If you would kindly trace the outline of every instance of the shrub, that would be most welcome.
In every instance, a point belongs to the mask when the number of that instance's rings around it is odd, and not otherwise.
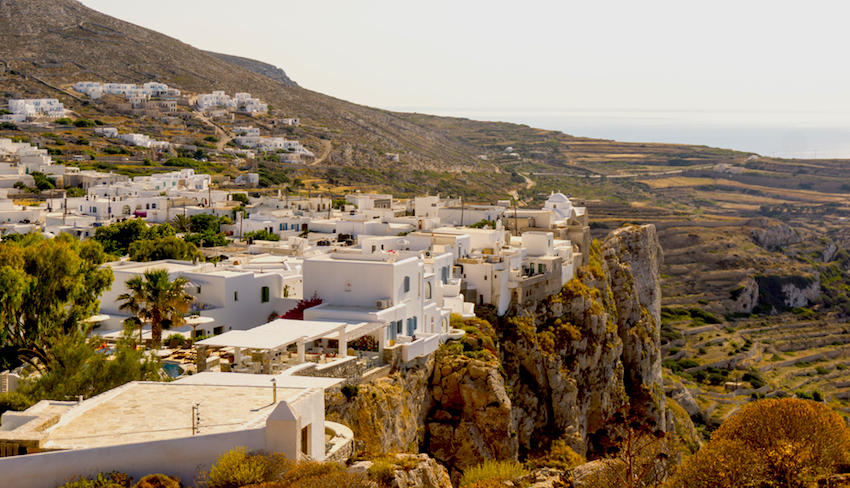
[[[221,454],[207,475],[207,483],[210,488],[240,488],[247,485],[275,481],[285,472],[292,468],[292,463],[280,454],[274,453],[266,455],[259,453],[251,453],[244,447],[238,447]]]
[[[181,488],[182,485],[179,479],[161,474],[152,474],[143,477],[139,481],[133,488]]]
[[[371,479],[373,479],[383,486],[390,486],[395,478],[396,465],[384,460],[373,461],[373,465],[369,468],[367,473]]]
[[[530,473],[521,463],[509,461],[496,461],[488,460],[483,463],[465,470],[459,484],[460,487],[466,487],[482,481],[491,480],[495,480],[501,482],[510,481]]]
[[[182,334],[172,333],[164,340],[164,344],[166,344],[170,343],[174,339],[178,340],[179,344],[182,346],[185,342],[185,338]]]
[[[687,487],[691,488],[780,486],[789,487],[815,486],[819,480],[823,480],[842,469],[850,459],[850,430],[839,415],[823,404],[799,399],[762,399],[744,406],[739,413],[731,417],[714,432],[709,443],[683,464],[670,483],[670,487]]]
[[[70,125],[73,123],[72,119],[71,119],[67,117],[63,117],[55,120],[55,123],[61,125]]]
[[[341,388],[341,393],[345,396],[347,400],[351,400],[353,398],[357,396],[359,390],[359,386],[347,384]]]
[[[86,119],[79,119],[74,122],[74,126],[80,128],[88,128],[93,127],[97,125],[94,121]]]
[[[1,414],[7,411],[23,411],[33,405],[33,402],[28,398],[22,394],[17,392],[7,392],[5,393],[0,393],[0,414]]]
[[[124,473],[114,471],[109,473],[103,472],[89,478],[81,477],[72,477],[70,481],[57,488],[127,488],[131,486],[132,478]]]
[[[699,362],[693,359],[687,358],[683,358],[679,360],[678,361],[678,365],[683,369],[690,369],[688,368],[696,367],[700,365]]]

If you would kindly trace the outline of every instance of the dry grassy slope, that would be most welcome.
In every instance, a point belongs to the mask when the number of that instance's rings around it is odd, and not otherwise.
[[[158,80],[188,91],[225,90],[229,92],[249,91],[288,113],[301,116],[306,125],[327,126],[337,149],[331,162],[377,166],[387,165],[383,152],[402,152],[404,162],[433,169],[472,170],[480,168],[483,162],[474,158],[470,147],[451,140],[440,132],[424,129],[391,113],[353,104],[297,87],[286,86],[267,77],[216,58],[177,40],[96,12],[73,0],[0,0],[0,17],[4,25],[0,33],[0,58],[10,69],[35,76],[54,85],[60,85],[82,80],[137,82]]]
[[[637,163],[666,164],[671,159],[723,162],[738,158],[744,154],[694,146],[627,144],[576,138],[552,131],[544,131],[514,124],[489,123],[412,114],[401,114],[353,104],[301,88],[284,85],[270,78],[216,58],[180,41],[94,11],[73,0],[0,0],[0,17],[4,26],[0,33],[0,59],[8,69],[35,76],[54,85],[62,85],[81,80],[139,82],[158,80],[188,91],[225,90],[229,92],[248,91],[289,114],[301,117],[305,125],[315,127],[334,143],[334,150],[327,163],[339,165],[357,165],[380,169],[389,168],[384,152],[400,152],[403,167],[441,171],[493,171],[493,165],[476,158],[477,154],[501,152],[505,145],[513,145],[523,151],[523,157],[557,166],[566,166],[571,162],[592,165],[611,158]],[[493,184],[506,185],[507,179],[496,176]]]

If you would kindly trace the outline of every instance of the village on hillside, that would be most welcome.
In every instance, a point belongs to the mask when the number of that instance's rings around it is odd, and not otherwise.
[[[261,194],[213,184],[212,177],[189,168],[135,177],[67,166],[30,142],[0,139],[0,231],[5,240],[38,233],[44,239],[98,240],[127,231],[150,233],[153,251],[143,252],[138,242],[105,249],[115,258],[101,265],[115,276],[112,286],[99,297],[99,311],[89,319],[93,335],[101,338],[103,354],[110,355],[122,340],[159,359],[173,381],[165,383],[132,382],[93,397],[64,401],[44,400],[24,411],[3,413],[0,457],[62,450],[50,469],[58,473],[72,466],[104,467],[110,459],[137,457],[184,475],[212,452],[197,433],[216,435],[219,442],[281,452],[294,459],[301,453],[315,460],[349,458],[354,447],[350,428],[325,420],[325,394],[426,363],[445,342],[464,338],[465,331],[451,326],[452,316],[471,319],[479,307],[500,315],[558,292],[588,260],[591,242],[586,208],[564,194],[553,192],[542,208],[517,207],[505,199],[486,206],[430,194],[402,200],[387,194],[352,192],[340,198],[284,193]],[[174,113],[178,105],[188,103],[205,116],[225,120],[232,111],[266,111],[266,105],[242,92],[232,98],[220,91],[186,98],[163,84],[133,85],[78,83],[73,88],[94,100],[110,96],[126,97],[118,110]],[[164,334],[149,321],[137,323],[126,298],[134,293],[133,280],[156,271],[181,284],[189,300],[180,320]],[[241,157],[253,157],[255,151],[279,155],[281,162],[303,162],[314,155],[292,139],[263,137],[253,126],[231,128],[236,147],[223,149]],[[67,115],[57,100],[17,100],[3,118],[5,123],[54,125]],[[91,133],[160,152],[170,150],[173,143],[97,125]],[[133,407],[142,399],[155,399],[157,412],[192,412],[191,427],[166,429],[172,415],[154,418]],[[36,370],[28,364],[0,373],[0,393],[13,391]],[[44,472],[23,457],[10,467],[21,480]],[[193,243],[199,249],[176,253],[171,238]],[[21,201],[32,188],[46,188],[39,203]],[[248,172],[234,183],[255,187],[260,175]],[[246,399],[235,404],[222,401],[233,394]],[[175,448],[185,453],[175,458],[168,455]],[[85,435],[96,424],[98,436]],[[152,237],[168,227],[164,238]],[[298,125],[297,118],[281,122]]]

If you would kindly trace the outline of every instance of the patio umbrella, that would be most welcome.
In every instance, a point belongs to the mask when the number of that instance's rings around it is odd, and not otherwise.
[[[185,323],[191,326],[193,330],[192,335],[193,338],[196,337],[196,327],[199,325],[214,322],[216,319],[209,317],[196,316],[192,316],[184,320]]]

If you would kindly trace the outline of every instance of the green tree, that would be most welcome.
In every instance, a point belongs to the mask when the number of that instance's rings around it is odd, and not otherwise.
[[[200,256],[196,246],[175,236],[165,236],[167,237],[136,241],[131,244],[129,248],[129,258],[134,261],[145,262],[167,259],[171,259],[191,261],[195,258]]]
[[[231,200],[240,202],[243,204],[247,204],[249,203],[248,196],[244,193],[231,193]]]
[[[119,310],[126,310],[133,314],[143,322],[150,320],[153,343],[158,348],[161,344],[163,329],[168,329],[182,321],[182,314],[188,311],[189,305],[194,298],[184,290],[189,280],[183,277],[178,277],[173,280],[169,279],[168,271],[164,269],[147,270],[141,275],[137,275],[128,279],[125,284],[129,292],[119,296],[118,300],[124,302],[120,305]]]
[[[30,234],[21,238],[0,243],[0,309],[0,339],[7,347],[16,350],[17,358],[4,357],[6,362],[18,360],[32,363],[34,358],[45,360],[47,353],[47,340],[51,335],[67,333],[75,329],[80,320],[93,314],[99,309],[99,296],[110,287],[113,279],[112,269],[99,267],[107,259],[100,244],[93,240],[79,242],[66,233],[52,239],[46,239],[37,234]]]
[[[143,350],[137,350],[129,339],[118,342],[111,357],[97,351],[102,341],[99,337],[88,338],[84,326],[65,333],[47,336],[46,351],[49,351],[42,360],[42,374],[32,379],[25,380],[18,391],[35,402],[43,399],[58,400],[75,399],[78,395],[88,398],[117,387],[131,381],[161,381],[165,379],[157,356],[146,356]]]
[[[81,197],[86,195],[86,190],[83,189],[79,187],[67,187],[65,188],[66,192],[66,196],[70,198],[77,197]]]
[[[94,239],[102,244],[105,251],[109,254],[120,256],[126,255],[129,251],[129,247],[133,242],[170,236],[175,234],[174,228],[169,225],[165,224],[149,227],[146,222],[140,219],[128,219],[128,220],[97,228]]]
[[[210,232],[215,233],[219,232],[219,224],[218,219],[216,216],[209,214],[197,214],[192,216],[191,217],[190,230],[193,232],[201,232],[199,233]]]
[[[148,231],[148,226],[142,219],[129,219],[128,220],[97,228],[93,239],[101,243],[106,253],[121,256],[127,254],[129,247],[132,242],[146,238]]]
[[[43,173],[39,172],[34,172],[30,175],[33,177],[35,186],[40,190],[46,190],[55,188],[54,181]]]
[[[184,236],[184,239],[188,242],[193,244],[197,247],[211,247],[224,246],[228,244],[228,240],[223,232],[215,232],[205,231],[207,232],[193,233]]]
[[[244,234],[244,240],[249,240],[279,241],[280,237],[276,234],[270,232],[267,230],[264,229],[256,231],[248,232]]]
[[[178,232],[189,232],[191,228],[191,219],[185,215],[179,214],[172,219],[171,224]]]

